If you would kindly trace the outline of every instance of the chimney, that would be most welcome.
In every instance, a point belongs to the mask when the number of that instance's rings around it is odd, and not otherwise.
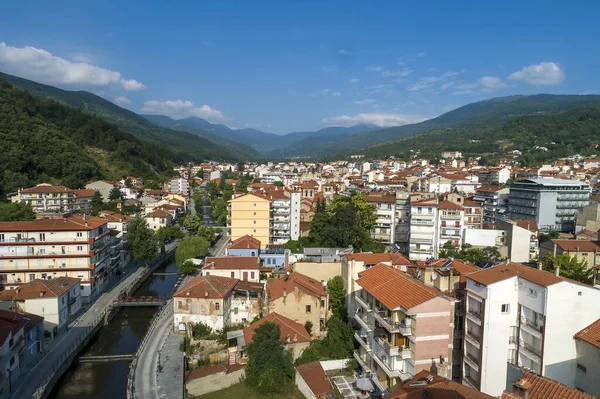
[[[209,296],[209,292],[207,291],[205,291],[205,297],[208,297]]]
[[[524,379],[519,379],[513,382],[512,388],[512,392],[513,396],[518,397],[516,398],[528,399],[528,388],[529,388],[531,384],[527,383],[527,381],[523,378]]]
[[[43,297],[44,295],[44,291],[40,291],[39,293],[39,297]]]
[[[556,277],[560,276],[560,267],[556,267],[555,270],[555,276],[558,276]]]
[[[284,288],[282,292],[282,296],[285,298],[287,295],[287,290]]]
[[[537,265],[538,270],[542,270],[542,263],[543,262],[539,261],[538,260]]]
[[[86,220],[86,215],[84,212],[82,216],[83,220]]]

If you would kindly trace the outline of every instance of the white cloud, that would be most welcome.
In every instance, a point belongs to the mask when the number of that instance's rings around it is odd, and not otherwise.
[[[203,105],[199,107],[195,106],[191,101],[177,100],[160,101],[154,100],[145,102],[141,111],[145,113],[166,115],[174,118],[178,118],[190,116],[194,116],[210,120],[215,120],[219,121],[224,119],[222,112],[207,105]]]
[[[501,78],[493,76],[486,76],[481,78],[478,82],[481,87],[483,91],[489,91],[503,88],[507,87],[507,83],[503,82]]]
[[[119,105],[127,105],[131,104],[131,100],[130,99],[126,97],[121,95],[122,96],[118,96],[113,99],[113,102]]]
[[[257,124],[251,123],[246,123],[245,122],[244,127],[248,128],[259,129],[266,128],[270,128],[273,126],[270,124],[261,124],[255,123]]]
[[[373,72],[379,72],[383,71],[384,68],[381,66],[372,64],[366,67],[366,70]]]
[[[419,52],[417,55],[417,57],[423,57],[427,54],[424,52]]]
[[[7,73],[44,83],[51,84],[74,86],[90,86],[99,87],[120,86],[126,90],[131,91],[141,90],[145,88],[143,84],[135,80],[125,80],[119,72],[109,70],[83,62],[72,62],[60,57],[54,56],[48,51],[28,46],[21,48],[11,47],[0,41],[0,69]]]
[[[330,126],[352,126],[358,124],[370,124],[382,127],[386,127],[397,126],[419,122],[427,119],[426,117],[415,115],[398,114],[378,113],[362,113],[354,116],[343,115],[334,117],[330,117],[321,119],[321,123]]]
[[[349,54],[349,51],[346,49],[342,48],[342,49],[337,50],[337,53],[341,55],[345,55]]]
[[[350,83],[356,83],[360,82],[360,79],[358,78],[351,78],[350,81]]]
[[[437,76],[422,77],[416,82],[406,87],[408,91],[419,91],[427,89],[437,85],[438,83],[445,82],[450,78],[458,75],[464,71],[457,72],[453,71],[447,71],[441,75]]]
[[[531,85],[559,85],[565,78],[565,74],[557,64],[553,62],[543,62],[539,64],[527,66],[520,70],[511,74],[508,79],[510,79],[524,82]]]
[[[334,91],[330,89],[322,89],[324,90],[320,90],[320,93],[325,96],[330,96],[334,97],[341,96],[341,93],[337,91]]]
[[[397,71],[385,70],[382,74],[383,77],[405,77],[411,74],[415,70],[408,68],[404,68],[403,70]]]
[[[367,98],[368,99],[358,100],[354,100],[353,102],[358,105],[366,105],[375,103],[375,101],[376,100]]]

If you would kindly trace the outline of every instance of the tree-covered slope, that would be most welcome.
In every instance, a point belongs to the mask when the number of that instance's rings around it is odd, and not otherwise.
[[[515,117],[526,115],[555,113],[600,103],[600,95],[558,95],[538,94],[540,95],[500,97],[466,105],[432,119],[420,123],[389,128],[326,140],[312,139],[302,141],[289,148],[271,155],[288,156],[292,154],[303,156],[315,155],[321,156],[352,151],[358,151],[363,148],[418,134],[452,128],[458,128],[462,130],[475,130],[483,133],[488,129],[498,126]]]
[[[442,151],[458,150],[468,155],[495,154],[502,154],[512,150],[518,150],[522,153],[521,160],[525,165],[533,165],[578,153],[585,155],[599,152],[593,145],[600,144],[600,104],[553,114],[548,114],[521,116],[509,120],[499,126],[484,128],[476,128],[466,125],[445,129],[441,129],[428,133],[405,138],[395,141],[370,147],[360,151],[369,157],[400,156],[418,150],[425,156],[438,157]],[[535,147],[543,147],[548,150],[541,149]]]
[[[245,160],[246,157],[227,148],[221,146],[195,134],[170,129],[159,126],[133,112],[120,107],[105,99],[94,94],[84,91],[67,91],[10,75],[0,73],[0,78],[3,78],[13,85],[27,90],[36,96],[53,99],[71,107],[77,108],[101,117],[106,120],[115,124],[124,130],[144,139],[150,140],[170,150],[177,155],[178,163],[190,160],[200,161],[208,159],[213,160],[223,160],[238,161]],[[253,154],[249,154],[250,159]]]
[[[54,182],[75,188],[82,187],[88,180],[103,177],[118,178],[128,174],[150,178],[160,178],[168,175],[173,171],[169,160],[175,158],[173,154],[156,145],[143,141],[96,116],[92,116],[74,108],[67,107],[55,101],[42,99],[12,86],[0,78],[0,194],[15,191],[19,188],[42,182]]]

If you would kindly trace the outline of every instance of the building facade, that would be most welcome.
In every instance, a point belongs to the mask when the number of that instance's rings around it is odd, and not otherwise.
[[[34,212],[42,214],[53,213],[89,212],[91,209],[91,200],[94,193],[92,190],[75,190],[62,186],[55,186],[43,183],[30,188],[24,189],[20,189],[15,196],[11,197],[11,202],[15,203],[17,202],[24,203],[30,206]]]
[[[371,237],[386,244],[391,244],[395,243],[396,223],[396,197],[395,193],[378,193],[372,192],[367,195],[367,202],[375,207],[374,211],[376,216],[375,224],[371,232]]]
[[[234,198],[228,201],[228,216],[227,223],[231,230],[230,233],[232,241],[236,240],[241,237],[248,235],[257,239],[261,242],[261,249],[267,248],[271,241],[271,206],[272,200],[261,194],[253,193],[249,193]]]
[[[483,221],[484,225],[494,225],[497,220],[503,220],[509,217],[508,208],[509,187],[493,186],[486,185],[478,188],[473,199],[477,201],[483,202]]]

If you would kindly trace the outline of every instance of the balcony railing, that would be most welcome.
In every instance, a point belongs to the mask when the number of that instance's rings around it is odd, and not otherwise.
[[[471,307],[470,306],[467,310],[468,313],[474,316],[479,319],[481,319],[481,310],[476,309]]]
[[[418,248],[410,246],[410,252],[416,253],[433,254],[433,248]]]
[[[522,316],[521,317],[521,323],[539,332],[542,332],[543,329],[543,325],[538,324],[535,320],[527,319],[526,317]]]
[[[480,333],[475,331],[471,329],[468,329],[466,332],[467,336],[468,336],[477,341],[480,341],[481,337]]]
[[[388,316],[386,310],[376,309],[374,313],[376,319],[388,332],[393,333],[399,333],[405,336],[412,335],[411,328],[410,319],[405,319],[401,322],[395,322],[392,317]],[[405,320],[409,320],[408,322]]]
[[[411,243],[422,244],[427,244],[432,245],[434,240],[433,241],[433,237],[431,238],[417,238],[411,237],[410,240]]]
[[[366,362],[360,355],[359,351],[355,350],[353,351],[353,355],[355,359],[363,369],[366,372],[370,372],[370,368],[368,366]]]
[[[411,224],[418,225],[434,226],[434,221],[432,220],[424,220],[412,219],[411,222]]]
[[[464,375],[464,379],[468,381],[468,382],[473,388],[478,389],[478,383],[475,379],[470,376],[466,375],[465,377]]]
[[[362,335],[362,336],[357,332],[355,332],[354,336],[357,342],[359,342],[360,345],[368,351],[371,351],[371,344],[367,335]]]
[[[371,307],[365,299],[361,297],[358,293],[355,293],[354,298],[355,296],[355,301],[362,307],[366,310],[369,311],[373,310],[371,308]]]
[[[355,320],[367,331],[372,331],[371,323],[369,321],[367,315],[364,315],[358,312],[354,315]]]
[[[532,353],[538,357],[542,357],[542,352],[540,348],[538,348],[534,345],[523,340],[520,340],[520,342],[519,346],[529,352]]]
[[[465,355],[465,357],[471,361],[474,365],[478,367],[479,363],[479,358],[475,355],[468,352],[466,352]]]
[[[389,357],[385,356],[381,356],[384,355],[376,351],[372,351],[372,357],[376,362],[383,370],[388,377],[393,378],[400,377],[400,372],[401,371],[392,369],[388,363]]]

